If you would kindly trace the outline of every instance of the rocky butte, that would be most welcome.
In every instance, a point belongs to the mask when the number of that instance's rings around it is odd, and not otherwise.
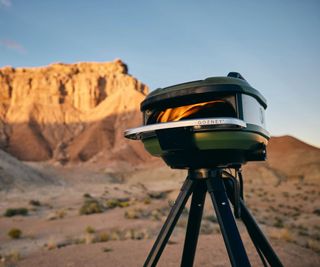
[[[148,156],[139,142],[130,142],[123,138],[123,131],[128,127],[133,127],[141,124],[141,114],[139,110],[139,104],[144,98],[148,91],[148,87],[130,75],[127,66],[120,59],[112,62],[100,63],[52,64],[46,67],[28,68],[19,68],[5,67],[0,69],[0,148],[23,161],[58,161],[64,164],[70,161],[107,161],[120,160],[132,163],[143,161]]]

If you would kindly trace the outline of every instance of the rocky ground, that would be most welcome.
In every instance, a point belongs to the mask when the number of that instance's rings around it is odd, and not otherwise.
[[[91,171],[87,168],[77,167],[55,167],[38,164],[38,169],[46,169],[60,179],[61,183],[37,188],[1,191],[0,218],[0,244],[1,266],[141,266],[145,259],[152,244],[172,205],[186,174],[184,171],[170,170],[166,167],[150,168],[125,175],[113,174],[107,170]],[[319,208],[320,186],[317,182],[296,179],[281,181],[254,179],[249,174],[245,180],[245,199],[260,225],[279,255],[285,266],[320,266],[320,212]],[[209,198],[207,198],[195,266],[230,266],[215,215]],[[158,266],[179,266],[188,212],[186,207]],[[262,266],[242,224],[238,224],[253,266]]]

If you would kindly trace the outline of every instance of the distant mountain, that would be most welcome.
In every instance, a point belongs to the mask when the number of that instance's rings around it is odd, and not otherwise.
[[[256,180],[262,183],[271,183],[275,185],[287,180],[296,180],[297,182],[320,181],[320,149],[309,145],[291,136],[282,136],[280,137],[273,137],[271,138],[267,147],[267,160],[264,162],[249,162],[244,167],[245,176],[252,180]]]
[[[272,137],[268,146],[268,158],[267,162],[270,167],[280,171],[288,178],[307,179],[305,180],[317,178],[320,179],[320,149],[307,144],[291,136],[283,136],[281,137]]]
[[[141,124],[141,114],[138,106],[148,91],[148,87],[128,74],[127,66],[119,59],[113,62],[101,63],[53,64],[46,67],[32,68],[16,68],[7,67],[0,69],[0,147],[20,160],[29,161],[58,161],[64,164],[70,161],[101,161],[126,160],[132,163],[139,162],[148,156],[139,142],[129,142],[123,138],[123,132],[127,127],[131,127]]]

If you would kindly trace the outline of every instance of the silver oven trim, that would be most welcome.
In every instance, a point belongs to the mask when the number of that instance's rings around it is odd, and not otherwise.
[[[135,128],[132,128],[125,131],[124,134],[125,137],[131,139],[141,139],[141,134],[151,133],[157,130],[166,129],[186,127],[192,127],[196,130],[210,126],[235,126],[241,128],[246,128],[247,124],[242,120],[234,118],[205,118],[203,119],[199,119],[185,120],[173,122],[160,123],[147,125]]]

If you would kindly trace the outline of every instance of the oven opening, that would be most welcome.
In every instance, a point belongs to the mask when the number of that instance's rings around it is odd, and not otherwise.
[[[188,105],[171,108],[161,111],[156,112],[147,120],[147,124],[160,123],[167,122],[171,122],[190,119],[204,118],[227,117],[237,118],[237,113],[234,101],[228,101],[229,99],[217,99],[215,100]],[[235,98],[230,99],[232,100]]]

